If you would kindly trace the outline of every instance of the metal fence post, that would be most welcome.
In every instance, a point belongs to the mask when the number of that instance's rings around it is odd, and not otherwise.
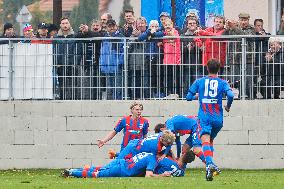
[[[8,46],[9,50],[9,99],[7,100],[13,100],[14,98],[13,89],[13,85],[14,69],[13,71],[14,67],[13,63],[14,53],[14,46],[13,41],[9,40],[9,48]]]
[[[242,39],[242,56],[241,71],[241,98],[243,100],[245,100],[246,86],[245,82],[246,82],[245,76],[246,74],[246,47],[247,46],[246,43],[246,39],[244,36]]]
[[[126,40],[128,39],[124,38],[124,44],[123,46],[124,50],[123,54],[124,52],[124,95],[125,95],[124,99],[127,100],[128,98],[128,78],[127,80],[128,76],[128,52],[127,54],[128,50],[127,42]]]

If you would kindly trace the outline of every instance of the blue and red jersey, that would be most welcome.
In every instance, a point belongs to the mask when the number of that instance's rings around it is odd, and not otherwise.
[[[183,167],[179,167],[177,161],[170,157],[165,157],[159,161],[157,166],[154,171],[155,174],[163,174],[165,172],[170,172],[172,176],[177,177],[184,176],[185,173],[184,173],[186,166],[186,164],[183,165]]]
[[[181,135],[190,134],[196,130],[197,126],[197,117],[193,116],[183,115],[175,115],[166,121],[166,128],[172,132],[176,134],[178,133]]]
[[[135,155],[142,152],[152,153],[156,155],[157,153],[161,153],[161,150],[162,152],[164,146],[160,140],[160,138],[163,133],[158,133],[160,134],[151,135],[143,139],[139,139],[133,140],[120,152],[117,158],[121,159],[122,158],[126,158],[126,159]],[[165,154],[166,154],[170,151],[171,147],[172,146],[166,146],[165,149]]]
[[[114,129],[117,133],[123,130],[124,136],[123,135],[123,140],[121,146],[121,150],[125,147],[126,147],[130,140],[137,139],[142,139],[148,133],[149,121],[143,117],[142,116],[137,119],[133,119],[131,115],[130,116],[126,116],[119,120],[119,121],[115,127],[114,128]]]
[[[232,104],[234,95],[227,81],[224,80],[218,77],[211,77],[207,76],[196,80],[190,88],[186,97],[186,99],[190,101],[194,99],[195,98],[195,94],[198,93],[199,104],[200,104],[198,116],[200,120],[201,119],[208,117],[219,117],[222,121],[223,119],[223,112],[222,103],[223,95],[224,93],[227,97],[227,107],[230,108],[231,104]]]
[[[155,154],[143,152],[136,155],[129,159],[116,159],[114,160],[110,163],[100,169],[97,175],[97,177],[130,177],[144,175],[146,171],[153,171],[153,173],[156,166],[157,166],[157,162]]]

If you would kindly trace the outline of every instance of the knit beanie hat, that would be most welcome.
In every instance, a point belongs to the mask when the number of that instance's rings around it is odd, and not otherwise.
[[[31,24],[25,24],[23,30],[23,32],[29,31],[33,31],[33,28]]]
[[[5,34],[6,30],[14,27],[13,26],[11,23],[5,23],[4,26],[4,30],[3,34]]]

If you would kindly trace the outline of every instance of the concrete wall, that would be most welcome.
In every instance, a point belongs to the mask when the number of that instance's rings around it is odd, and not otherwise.
[[[129,113],[129,109],[130,101],[114,102],[116,101],[67,101],[63,102],[49,101],[15,101],[10,102],[0,101],[0,169],[21,168],[60,168],[77,167],[87,164],[103,164],[109,161],[107,158],[107,152],[109,148],[119,149],[119,145],[121,142],[122,134],[118,134],[115,138],[102,148],[100,150],[96,145],[97,139],[102,138],[112,129],[119,118]],[[263,100],[259,101],[255,100],[253,101],[235,101],[232,108],[231,112],[225,114],[224,127],[215,141],[215,157],[216,161],[220,167],[233,168],[255,169],[266,168],[284,168],[284,100],[279,100],[269,101]],[[163,122],[170,116],[177,114],[196,114],[198,107],[197,102],[175,101],[167,100],[169,101],[144,101],[144,115],[149,118],[151,124],[150,129],[152,134],[154,125],[159,122]],[[196,167],[202,165],[198,159],[191,166]]]

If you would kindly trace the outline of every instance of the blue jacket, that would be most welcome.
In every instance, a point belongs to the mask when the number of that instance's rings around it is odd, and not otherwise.
[[[100,67],[102,73],[114,73],[118,71],[119,65],[123,65],[124,63],[124,57],[123,52],[124,54],[123,44],[123,40],[117,39],[104,39],[102,42],[102,44],[100,53],[100,57],[99,61]],[[106,34],[105,38],[106,37],[123,37],[123,35],[118,31],[114,32],[116,33],[110,34]]]
[[[150,29],[147,29],[147,30],[138,36],[138,41],[144,41],[148,42],[146,44],[145,52],[149,57],[151,54],[151,57],[159,52],[158,49],[157,42],[159,42],[159,39],[152,39],[155,38],[163,37],[164,35],[162,31],[158,31],[152,34],[150,31]]]

